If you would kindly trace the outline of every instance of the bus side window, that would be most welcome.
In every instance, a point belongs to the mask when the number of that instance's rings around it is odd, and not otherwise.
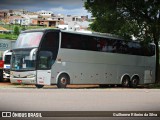
[[[150,56],[154,56],[155,54],[155,46],[154,45],[150,45],[150,48],[151,52]]]
[[[97,41],[96,37],[90,36],[89,39],[89,50],[93,51],[97,51],[98,48]]]
[[[61,46],[62,48],[66,48],[71,49],[72,47],[72,39],[73,39],[70,34],[64,33],[62,33],[62,42]]]

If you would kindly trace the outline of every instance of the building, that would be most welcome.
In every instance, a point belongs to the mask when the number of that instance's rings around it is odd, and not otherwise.
[[[5,19],[7,16],[7,12],[3,11],[0,11],[0,19]]]
[[[64,15],[58,14],[59,15],[52,14],[51,20],[52,19],[53,20],[64,21]]]
[[[15,16],[13,15],[17,16],[20,16],[28,13],[28,11],[23,9],[17,9],[13,10],[9,10],[9,16]]]
[[[21,25],[27,25],[25,26],[32,25],[32,20],[34,19],[38,19],[39,15],[35,13],[28,13],[30,14],[22,15],[23,18],[21,22]]]
[[[33,19],[31,24],[33,25],[37,25],[51,27],[55,27],[59,24],[59,20],[53,20],[39,19]]]
[[[23,18],[22,16],[9,16],[8,18],[9,24],[21,24],[21,22]]]
[[[47,11],[41,10],[43,11],[39,11],[36,13],[40,15],[41,16],[43,17],[41,18],[49,18],[50,17],[51,19],[53,12],[51,11]]]
[[[88,15],[86,16],[81,16],[82,21],[88,21]]]
[[[10,31],[0,26],[0,33],[9,33]]]
[[[68,16],[64,16],[64,20],[63,24],[60,24],[56,27],[63,29],[63,27],[67,29],[65,30],[78,31],[76,30],[81,30],[82,29],[87,30],[89,26],[90,23],[91,25],[91,22],[86,21],[88,20],[88,16],[84,16],[70,15],[66,15]],[[62,23],[61,21],[60,23]]]
[[[82,21],[82,18],[79,16],[78,16],[66,15],[68,16],[64,16],[64,22],[78,22]]]

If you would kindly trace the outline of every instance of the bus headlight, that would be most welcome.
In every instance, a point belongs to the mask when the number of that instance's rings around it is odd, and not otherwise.
[[[10,75],[13,75],[13,73],[14,72],[10,71]]]
[[[33,74],[29,75],[27,75],[27,78],[32,78],[36,76]]]

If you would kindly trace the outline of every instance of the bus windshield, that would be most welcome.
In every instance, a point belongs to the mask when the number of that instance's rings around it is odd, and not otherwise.
[[[36,54],[35,56],[34,54],[32,59],[30,59],[30,51],[33,49],[26,49],[24,50],[14,50],[12,56],[12,65],[11,69],[14,70],[35,70],[36,62],[35,63],[36,58]]]
[[[24,33],[20,34],[16,42],[15,46],[16,50],[18,48],[23,48],[34,47],[38,47],[43,34],[43,32],[27,32],[29,33]]]

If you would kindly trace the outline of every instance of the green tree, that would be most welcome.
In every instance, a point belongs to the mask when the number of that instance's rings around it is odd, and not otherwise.
[[[156,47],[156,83],[160,82],[160,78],[158,77],[159,61],[159,49],[158,43],[160,39],[160,0],[109,0],[87,0],[85,3],[85,7],[88,11],[92,13],[92,14],[95,18],[94,22],[90,26],[94,31],[111,33],[120,35],[127,39],[134,35],[137,39],[146,43],[151,42],[151,41],[155,43]]]
[[[15,26],[14,29],[13,33],[16,35],[19,35],[20,33],[19,27],[17,26]]]
[[[23,31],[27,30],[26,29],[26,26],[22,26],[21,29]]]

